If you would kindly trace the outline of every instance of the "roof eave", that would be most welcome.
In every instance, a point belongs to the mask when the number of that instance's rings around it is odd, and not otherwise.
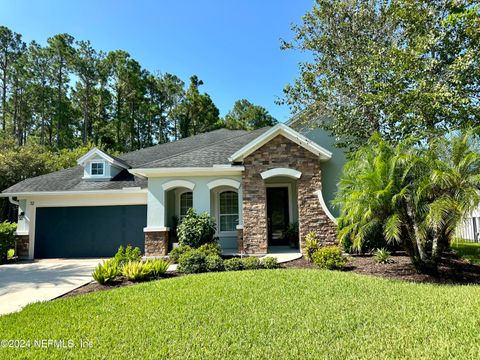
[[[211,167],[187,167],[165,168],[134,168],[128,170],[131,174],[148,178],[151,177],[158,177],[181,176],[199,176],[222,175],[241,175],[244,170],[244,166],[237,166],[221,165],[215,166]]]

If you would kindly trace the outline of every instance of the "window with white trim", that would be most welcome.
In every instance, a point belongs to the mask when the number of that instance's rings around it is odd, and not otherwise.
[[[104,174],[104,163],[102,162],[92,162],[91,165],[91,175],[94,176],[103,176]]]
[[[219,194],[219,232],[235,231],[237,226],[239,222],[238,197],[238,193],[234,191],[224,191]]]
[[[180,195],[180,204],[179,215],[180,221],[184,219],[186,217],[188,210],[189,209],[193,207],[193,193],[191,192],[185,192]]]

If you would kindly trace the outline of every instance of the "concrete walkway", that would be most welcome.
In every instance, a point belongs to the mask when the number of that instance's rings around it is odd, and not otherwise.
[[[43,259],[45,260],[26,261],[13,264],[0,265],[0,315],[18,311],[28,304],[34,302],[51,300],[92,281],[91,273],[101,260],[97,259]]]

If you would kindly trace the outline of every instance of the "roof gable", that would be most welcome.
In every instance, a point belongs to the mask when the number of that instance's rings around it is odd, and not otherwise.
[[[77,160],[77,164],[84,166],[87,161],[93,158],[95,158],[99,157],[111,164],[124,169],[128,169],[129,165],[120,159],[111,156],[102,151],[97,148],[93,148],[84,155]]]
[[[264,145],[277,136],[281,135],[318,156],[322,160],[326,160],[331,159],[332,153],[289,127],[281,123],[276,125],[244,146],[229,157],[230,162],[235,162],[240,161]]]

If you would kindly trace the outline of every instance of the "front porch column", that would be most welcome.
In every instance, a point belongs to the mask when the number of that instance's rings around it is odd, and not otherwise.
[[[165,208],[166,202],[165,195],[165,191],[162,186],[162,179],[152,178],[148,180],[147,211],[147,226],[144,230],[145,236],[145,256],[150,257],[167,255],[169,242],[169,228],[165,226]]]

